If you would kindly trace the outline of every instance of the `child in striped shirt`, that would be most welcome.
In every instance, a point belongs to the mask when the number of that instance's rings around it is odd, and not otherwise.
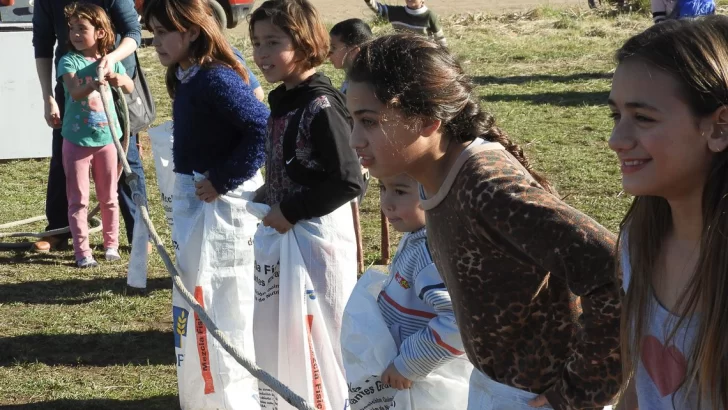
[[[381,3],[376,0],[364,0],[368,7],[374,11],[379,16],[389,21],[396,31],[410,32],[426,36],[432,39],[444,47],[448,45],[436,14],[424,5],[424,0],[406,0],[406,6],[399,6],[389,5]]]
[[[382,374],[382,382],[400,390],[410,388],[414,381],[423,380],[435,369],[464,354],[462,341],[456,324],[450,296],[434,264],[427,245],[425,223],[425,213],[420,204],[417,182],[405,174],[380,179],[381,208],[395,229],[405,233],[390,268],[390,275],[378,299],[381,312],[399,349],[399,354]]]

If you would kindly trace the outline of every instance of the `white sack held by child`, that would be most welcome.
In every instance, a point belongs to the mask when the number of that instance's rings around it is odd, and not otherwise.
[[[176,175],[173,208],[174,217],[173,238],[179,271],[186,288],[191,292],[231,343],[250,359],[255,359],[253,335],[253,240],[258,220],[246,211],[246,203],[262,183],[262,177],[259,172],[255,177],[209,203],[199,200],[195,193],[195,183],[201,176]],[[233,409],[250,410],[259,408],[257,380],[223,349],[175,288],[173,294],[173,327],[180,401],[182,410]]]
[[[415,381],[410,389],[398,391],[380,382],[381,375],[398,354],[398,349],[378,306],[377,299],[388,276],[376,270],[368,270],[359,280],[344,310],[341,339],[342,351],[348,384],[350,409],[355,410],[380,410],[395,409],[416,410],[467,409],[469,380],[473,367],[465,357],[457,358],[438,368],[421,381]]]
[[[152,128],[147,131],[151,141],[151,145],[153,154],[158,188],[161,195],[161,202],[164,209],[167,222],[170,228],[173,226],[172,209],[172,200],[175,184],[175,178],[172,148],[174,140],[173,131],[173,123],[171,120]]]
[[[341,317],[347,300],[356,281],[356,249],[351,210],[348,204],[323,217],[300,221],[284,234],[280,234],[272,228],[260,225],[255,235],[255,309],[254,330],[257,364],[279,380],[317,409],[343,410],[347,408],[347,388],[343,367],[339,342]],[[260,383],[260,395],[261,409],[274,410],[294,409],[267,386]],[[249,202],[249,211],[262,219],[269,211],[270,206]]]

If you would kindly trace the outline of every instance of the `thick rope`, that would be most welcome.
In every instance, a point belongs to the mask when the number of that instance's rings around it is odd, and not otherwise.
[[[70,233],[70,227],[56,229],[40,232],[0,232],[0,238],[40,238],[56,236]],[[130,127],[127,103],[121,91],[121,90],[116,91],[122,98],[119,99],[120,109],[123,113],[123,126],[122,149],[125,154],[128,150],[130,135]],[[93,234],[102,230],[102,222],[97,216],[100,211],[100,206],[98,203],[93,210],[88,215],[87,220],[94,227],[89,230],[89,234]],[[12,228],[46,220],[46,216],[39,216],[0,225],[0,230]],[[0,242],[0,249],[16,249],[29,248],[32,242]],[[121,179],[122,165],[120,163],[117,169],[117,173]]]
[[[132,172],[125,156],[114,126],[110,127],[115,145],[119,154],[125,179],[132,191],[132,197],[140,212],[143,221],[146,226],[155,245],[166,267],[173,279],[173,283],[184,299],[192,308],[207,328],[210,333],[234,359],[256,378],[267,385],[282,397],[288,403],[300,410],[315,410],[304,399],[293,392],[285,385],[244,356],[236,347],[231,344],[188,290],[184,286],[179,274],[161,240],[150,218],[145,197],[140,192],[138,185],[139,176]],[[101,86],[102,101],[107,118],[111,119],[109,104],[105,90],[106,86]],[[99,71],[99,79],[103,75]]]

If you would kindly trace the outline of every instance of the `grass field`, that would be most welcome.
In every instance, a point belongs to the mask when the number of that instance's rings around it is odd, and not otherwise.
[[[171,409],[177,406],[171,315],[171,283],[160,259],[155,254],[150,263],[150,291],[147,296],[124,296],[125,263],[103,263],[101,269],[76,270],[71,252],[42,255],[23,252],[0,251],[0,408],[37,409]],[[477,91],[485,108],[494,113],[501,126],[524,147],[537,167],[552,179],[566,201],[615,231],[630,199],[620,193],[619,173],[615,159],[606,144],[612,125],[605,102],[609,91],[614,51],[629,36],[649,26],[649,18],[643,15],[614,15],[576,10],[537,9],[531,12],[504,16],[467,15],[448,19],[444,24],[451,46],[479,86]],[[48,164],[47,160],[0,163],[0,184],[6,194],[0,196],[0,224],[42,214]],[[362,214],[367,264],[379,257],[379,230],[378,189],[370,189]],[[170,118],[170,102],[164,89],[164,71],[149,48],[140,52],[144,67],[154,87],[160,123]],[[169,237],[161,209],[148,140],[143,139],[148,187],[154,221],[162,234]],[[343,76],[327,64],[321,69],[339,83]],[[244,38],[230,39],[249,54],[250,48]],[[100,236],[95,237],[97,256],[101,257]],[[41,223],[27,229],[43,229]],[[381,33],[388,28],[376,26]]]

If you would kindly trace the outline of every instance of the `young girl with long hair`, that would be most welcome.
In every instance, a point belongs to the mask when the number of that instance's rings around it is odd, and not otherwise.
[[[620,227],[620,257],[625,291],[621,331],[623,367],[627,387],[620,409],[728,409],[728,214],[728,16],[711,16],[692,20],[665,21],[629,39],[616,54],[618,63],[609,99],[614,125],[609,145],[617,154],[620,161],[624,191],[636,197]]]
[[[111,261],[121,259],[118,250],[119,220],[119,208],[117,194],[118,161],[110,127],[115,126],[117,134],[121,136],[121,129],[113,104],[109,104],[112,118],[108,118],[103,107],[102,98],[110,99],[110,91],[105,97],[98,92],[101,83],[121,88],[124,93],[131,93],[134,88],[133,81],[125,73],[124,66],[118,62],[113,67],[112,72],[99,80],[97,72],[100,60],[114,48],[114,32],[108,16],[100,6],[84,3],[72,3],[64,9],[69,29],[69,52],[59,60],[56,76],[63,78],[66,105],[61,132],[63,139],[63,164],[66,176],[66,192],[69,205],[68,214],[77,266],[83,268],[97,266],[89,244],[87,215],[90,189],[89,167],[93,176],[102,215],[105,258]]]
[[[144,20],[154,35],[153,43],[161,63],[167,67],[166,81],[168,93],[173,99],[174,140],[172,149],[176,176],[172,203],[174,224],[172,234],[179,268],[186,287],[191,290],[232,343],[252,356],[253,350],[252,320],[253,312],[253,254],[252,239],[258,219],[247,213],[245,206],[262,183],[260,169],[264,162],[265,127],[269,111],[255,96],[250,86],[247,71],[235,55],[216,21],[206,0],[149,0],[145,6]],[[253,409],[258,407],[257,381],[227,354],[199,321],[186,320],[192,313],[175,291],[173,298],[181,408]],[[185,342],[179,341],[189,333]]]
[[[351,143],[372,175],[379,178],[406,172],[421,184],[422,205],[426,212],[427,239],[436,266],[449,290],[466,354],[475,367],[470,384],[469,409],[528,409],[532,407],[563,409],[597,408],[610,403],[620,384],[619,337],[620,297],[614,270],[615,237],[608,230],[559,199],[546,179],[533,171],[521,148],[496,126],[494,118],[480,108],[471,80],[448,50],[416,35],[396,35],[383,37],[363,45],[349,72],[350,84],[346,99],[355,123]]]

